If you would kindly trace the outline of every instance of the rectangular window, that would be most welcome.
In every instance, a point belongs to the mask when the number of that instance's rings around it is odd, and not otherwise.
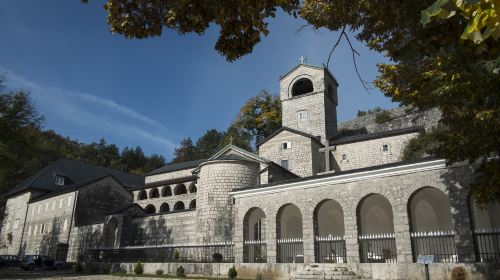
[[[71,197],[68,197],[67,206],[70,207],[71,205]]]
[[[285,142],[281,144],[281,149],[283,150],[290,149],[291,147],[291,142]]]
[[[342,160],[346,160],[347,159],[347,155],[346,154],[342,154]]]
[[[38,227],[39,226],[35,225],[33,233],[34,236],[36,236],[38,228]]]
[[[42,205],[40,203],[38,206],[37,214],[40,214]]]
[[[19,219],[16,219],[14,222],[14,224],[13,229],[16,230],[18,229],[19,223]]]
[[[55,210],[56,202],[57,201],[53,201],[52,206],[52,211],[54,211]]]
[[[59,208],[62,208],[64,200],[63,198],[60,199]]]
[[[61,186],[63,186],[65,182],[65,178],[64,176],[56,175],[55,178],[55,184]]]
[[[32,213],[31,213],[33,217],[35,213],[35,206],[31,205],[32,209]]]
[[[45,212],[47,212],[48,211],[49,203],[50,202],[46,202],[45,207]]]
[[[385,145],[382,145],[382,151],[386,152],[389,151],[389,146],[387,144],[383,144]]]
[[[67,219],[65,219],[63,225],[63,230],[67,230],[67,223],[68,223]]]
[[[287,160],[281,160],[281,166],[287,169],[289,169],[289,161]]]
[[[31,234],[31,224],[28,228],[28,236],[32,235]]]
[[[303,124],[306,123],[307,119],[307,111],[299,111],[298,114],[298,122]]]

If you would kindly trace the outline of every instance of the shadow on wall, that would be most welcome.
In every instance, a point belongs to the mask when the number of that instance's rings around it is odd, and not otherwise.
[[[165,218],[159,217],[158,219],[150,218],[145,228],[140,227],[138,224],[133,224],[133,227],[131,237],[129,244],[136,245],[156,245],[171,244],[175,241],[172,238],[172,228],[168,228],[166,222]]]
[[[102,247],[104,241],[104,237],[102,233],[102,229],[100,225],[95,228],[91,226],[86,226],[78,228],[77,244],[75,249],[73,252],[73,260],[76,253],[76,259],[79,263],[85,259],[85,250],[92,249]]]
[[[39,252],[44,255],[48,255],[52,257],[56,257],[57,250],[57,246],[60,242],[59,239],[59,235],[61,231],[61,224],[58,218],[54,218],[51,223],[50,228],[46,229],[48,232],[44,234],[40,242]]]

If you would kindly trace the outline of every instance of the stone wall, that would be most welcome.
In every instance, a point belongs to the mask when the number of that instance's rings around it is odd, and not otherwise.
[[[184,211],[186,212],[170,213],[171,214],[156,215],[132,219],[130,227],[132,227],[131,232],[132,236],[122,237],[123,238],[129,238],[130,240],[129,244],[133,246],[138,245],[146,245],[151,246],[169,244],[191,244],[195,243],[196,222],[196,211]]]
[[[197,236],[196,241],[200,244],[204,244],[218,242],[223,242],[231,240],[233,235],[233,227],[234,219],[232,211],[233,206],[228,193],[237,188],[243,188],[257,185],[259,181],[259,163],[240,160],[217,160],[204,163],[200,166],[198,186],[198,196],[196,213],[197,217]]]
[[[280,133],[260,146],[259,147],[259,155],[280,165],[282,160],[288,160],[289,165],[288,169],[292,172],[301,177],[305,177],[315,175],[317,171],[317,166],[322,164],[322,157],[315,154],[319,149],[315,149],[317,145],[313,144],[311,138],[310,138],[284,130]],[[291,146],[289,149],[283,150],[281,145],[286,142],[290,142]],[[315,157],[313,161],[313,153]]]
[[[344,144],[336,145],[336,149],[332,152],[334,163],[331,165],[335,171],[342,171],[392,163],[403,161],[403,153],[406,146],[410,140],[418,136],[418,132],[387,137]],[[388,145],[388,151],[383,151],[383,145]]]
[[[9,198],[7,201],[5,208],[5,215],[1,229],[0,238],[0,244],[4,246],[0,250],[1,254],[10,254],[17,255],[23,249],[21,246],[21,240],[25,222],[26,214],[28,206],[28,202],[32,195],[32,192],[24,192]]]
[[[175,203],[179,202],[183,202],[185,206],[185,209],[188,209],[191,202],[196,199],[198,193],[187,193],[189,194],[175,195],[169,196],[149,199],[136,201],[137,204],[144,208],[145,208],[149,205],[153,205],[156,209],[155,213],[159,214],[164,212],[161,212],[162,207],[165,203],[168,204],[169,209],[170,212],[173,211]]]
[[[392,120],[384,123],[378,124],[376,121],[376,117],[377,113],[374,113],[359,117],[338,124],[338,131],[342,134],[348,134],[371,133],[392,130],[417,126],[424,126],[426,131],[435,126],[441,117],[441,113],[438,109],[434,109],[419,113],[413,111],[408,107],[398,107],[393,109],[387,110],[390,113]]]
[[[262,209],[266,216],[267,262],[276,262],[276,243],[277,219],[278,211],[284,206],[291,203],[299,207],[302,217],[302,224],[305,262],[314,262],[314,215],[316,207],[326,200],[333,200],[339,203],[343,211],[345,232],[345,239],[347,250],[347,261],[355,263],[360,261],[358,248],[358,225],[357,208],[363,198],[371,194],[380,194],[388,200],[392,208],[397,257],[398,262],[413,262],[411,245],[409,233],[410,229],[408,211],[408,203],[412,194],[421,188],[428,187],[437,188],[450,198],[453,228],[457,233],[455,239],[459,261],[474,261],[475,256],[471,228],[471,224],[467,200],[470,171],[467,167],[446,168],[444,162],[439,161],[439,167],[420,168],[421,164],[409,165],[414,167],[405,167],[407,171],[398,171],[393,168],[383,171],[373,171],[372,175],[364,174],[360,176],[354,174],[351,179],[338,179],[334,176],[309,180],[304,182],[291,183],[289,188],[285,182],[282,188],[277,185],[270,188],[257,189],[252,193],[246,192],[241,197],[235,192],[235,231],[234,236],[235,248],[237,259],[243,255],[244,217],[249,210],[256,207]],[[240,258],[235,262],[242,262]]]
[[[169,172],[155,175],[147,176],[145,178],[145,184],[161,181],[174,179],[184,177],[192,176],[192,171],[196,168],[189,168],[191,169],[176,170],[178,171]]]
[[[73,210],[75,197],[75,192],[70,192],[28,204],[27,220],[26,224],[23,244],[26,254],[33,254],[37,253],[55,256],[57,248],[57,244],[61,243],[68,244],[69,231],[71,227]]]

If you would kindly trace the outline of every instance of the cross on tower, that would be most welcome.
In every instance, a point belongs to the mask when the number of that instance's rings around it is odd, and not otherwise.
[[[300,64],[303,64],[307,62],[307,58],[303,56],[301,56],[299,60]]]

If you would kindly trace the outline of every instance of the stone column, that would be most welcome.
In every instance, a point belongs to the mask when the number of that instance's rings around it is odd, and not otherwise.
[[[397,255],[397,259],[398,263],[412,263],[413,261],[410,232],[409,219],[406,204],[402,202],[394,206],[394,210],[393,214],[394,220],[394,227],[396,247]]]
[[[266,217],[266,230],[267,254],[267,263],[276,263],[277,253],[277,249],[276,234],[277,230],[276,225],[277,225],[276,218],[276,211],[270,211],[271,215],[267,216]]]
[[[453,205],[452,206],[452,214],[454,226],[455,233],[455,241],[458,258],[458,262],[475,262],[476,260],[474,240],[471,224],[472,225],[469,206],[468,203],[468,199],[464,196],[463,198],[458,200],[452,201]]]
[[[240,217],[241,216],[237,214],[236,216],[235,214],[234,235],[233,234],[234,249],[235,263],[242,263],[243,261],[243,253],[244,232],[248,226],[249,225],[243,224],[244,218]],[[236,210],[239,207],[235,207]]]
[[[313,210],[309,211],[311,207],[306,207],[301,209],[301,212],[303,212],[303,237],[304,259],[304,263],[312,263],[315,261],[314,252],[314,227],[313,214]],[[308,199],[308,203],[312,201],[309,197]]]
[[[360,263],[359,255],[358,234],[357,225],[356,210],[355,205],[345,210],[344,217],[345,237],[346,247],[347,263]]]

